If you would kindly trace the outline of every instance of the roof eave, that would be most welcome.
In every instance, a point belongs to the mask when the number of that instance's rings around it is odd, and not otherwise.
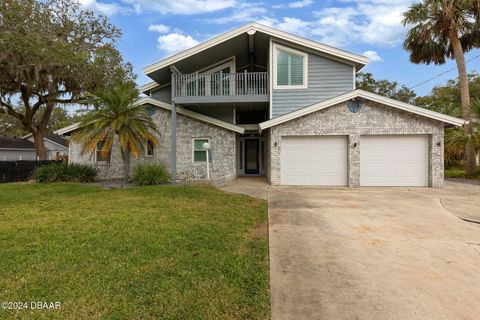
[[[239,126],[214,118],[180,107],[177,107],[177,113],[214,125],[232,131],[242,134],[245,132],[245,129]],[[153,98],[147,97],[143,97],[136,101],[135,105],[149,104],[163,108],[172,111],[171,105]]]
[[[388,98],[372,93],[357,89],[321,102],[284,115],[261,123],[259,124],[260,132],[268,128],[284,123],[309,114],[335,105],[357,97],[359,97],[376,102],[394,107],[401,110],[416,114],[451,125],[458,126],[465,124],[465,120],[446,115],[426,109]]]
[[[242,134],[245,132],[245,129],[236,125],[231,124],[196,112],[181,108],[182,107],[177,107],[177,112],[186,116],[221,127],[225,129],[233,131]],[[171,105],[153,98],[147,97],[143,97],[134,102],[134,105],[150,104],[159,107],[166,109],[171,111]],[[60,129],[54,132],[57,134],[63,134],[74,131],[80,127],[80,121],[69,126]]]
[[[320,52],[351,62],[356,65],[358,70],[368,63],[368,58],[363,56],[322,44],[315,41],[297,36],[284,31],[279,30],[257,23],[248,23],[248,24],[226,32],[222,34],[181,52],[154,63],[143,68],[144,73],[148,76],[150,74],[158,70],[169,66],[179,61],[189,57],[223,42],[233,38],[243,33],[250,31],[259,31],[285,40],[289,42],[295,43]]]

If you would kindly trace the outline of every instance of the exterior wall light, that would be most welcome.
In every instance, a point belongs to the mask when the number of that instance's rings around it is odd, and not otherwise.
[[[440,147],[442,146],[442,144],[440,140],[438,143],[437,141],[437,146]]]
[[[356,148],[357,146],[357,142],[355,142],[354,144],[353,142],[353,147]]]

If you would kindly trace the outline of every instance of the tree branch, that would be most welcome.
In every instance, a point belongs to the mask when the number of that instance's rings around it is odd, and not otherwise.
[[[7,114],[8,114],[14,117],[23,122],[24,118],[24,115],[15,111],[14,107],[10,104],[0,99],[0,106],[6,108]]]
[[[46,108],[42,115],[42,117],[38,126],[42,132],[46,128],[50,119],[52,113],[55,106],[55,103],[52,101],[48,101],[46,104],[47,107]]]

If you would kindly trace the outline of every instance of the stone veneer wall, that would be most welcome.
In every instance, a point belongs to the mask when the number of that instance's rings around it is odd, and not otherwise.
[[[342,135],[348,136],[348,186],[357,188],[360,184],[360,154],[361,148],[360,139],[361,135],[406,134],[429,134],[429,187],[440,187],[443,183],[444,166],[443,155],[444,127],[442,122],[427,118],[377,103],[367,101],[358,113],[353,113],[348,110],[345,102],[287,122],[274,127],[270,128],[271,159],[270,164],[270,182],[274,185],[280,185],[281,162],[280,156],[282,141],[282,136]],[[357,143],[357,148],[353,147],[353,143]],[[440,141],[440,146],[436,145]]]
[[[272,142],[270,134],[270,129],[266,129],[264,133],[265,139],[265,146],[264,157],[265,155],[267,161],[265,161],[266,166],[264,169],[264,173],[269,183],[271,183],[271,162],[270,160],[271,158]]]
[[[193,163],[193,138],[206,138],[210,139],[212,159],[210,166],[211,180],[226,182],[233,180],[236,176],[236,133],[192,118],[177,114],[177,180],[206,179],[206,163]],[[170,169],[171,131],[170,111],[163,109],[156,109],[153,119],[157,126],[160,133],[157,137],[159,143],[155,148],[153,156],[146,156],[144,152],[136,159],[131,157],[131,168],[138,163],[160,163]],[[123,177],[123,165],[120,152],[116,141],[114,145],[110,164],[96,164],[94,154],[81,154],[81,145],[73,141],[70,144],[70,161],[77,163],[86,163],[95,165],[99,170],[99,179],[117,179]]]

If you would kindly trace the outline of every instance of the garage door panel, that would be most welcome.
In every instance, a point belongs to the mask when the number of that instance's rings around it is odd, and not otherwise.
[[[428,136],[424,135],[405,136],[397,135],[389,135],[387,136],[362,136],[360,146],[360,184],[364,186],[428,186]]]
[[[347,179],[347,141],[346,137],[330,136],[317,136],[313,137],[282,137],[281,160],[281,183],[289,185],[317,185],[340,186],[346,185]]]

